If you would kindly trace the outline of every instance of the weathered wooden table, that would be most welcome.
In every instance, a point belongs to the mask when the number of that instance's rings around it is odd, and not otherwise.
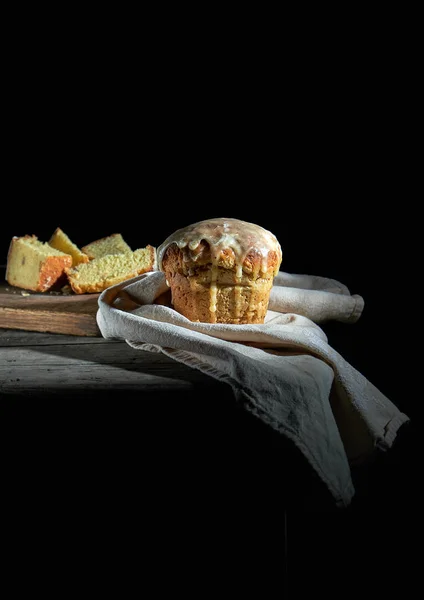
[[[170,359],[164,355],[135,350],[123,341],[106,340],[101,337],[92,337],[56,334],[8,329],[0,329],[0,392],[5,395],[28,396],[42,398],[57,396],[57,399],[70,396],[100,397],[113,394],[122,398],[137,395],[142,399],[143,394],[167,392],[178,394],[202,394],[211,389],[226,387],[198,371]]]

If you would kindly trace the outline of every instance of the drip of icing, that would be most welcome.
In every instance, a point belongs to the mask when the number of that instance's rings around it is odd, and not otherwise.
[[[226,218],[215,218],[198,222],[177,230],[166,239],[158,248],[157,254],[158,268],[162,271],[162,259],[168,246],[174,243],[180,248],[188,248],[190,252],[187,260],[195,261],[199,255],[196,251],[201,241],[205,241],[209,244],[211,255],[212,264],[218,263],[222,250],[229,247],[233,250],[236,260],[236,278],[240,280],[244,261],[249,252],[253,250],[261,254],[261,264],[259,268],[264,274],[268,268],[268,255],[270,251],[276,252],[280,259],[276,267],[275,275],[278,271],[282,255],[281,247],[276,237],[269,231],[258,225],[236,219]]]
[[[213,321],[216,322],[216,315],[217,293],[217,287],[216,283],[218,272],[218,267],[215,265],[213,265],[211,271],[210,295],[210,304],[209,309],[212,316]]]
[[[234,291],[235,311],[235,317],[239,317],[241,313],[241,293],[242,289],[240,285],[235,285],[234,287]]]
[[[184,256],[184,260],[196,262],[202,252],[196,252],[202,240],[207,242],[210,249],[212,265],[211,271],[210,300],[209,308],[212,320],[216,323],[217,293],[217,287],[218,263],[223,249],[230,248],[234,253],[236,264],[234,295],[236,317],[241,314],[241,284],[244,261],[249,252],[254,251],[259,253],[261,257],[260,263],[255,268],[254,276],[258,276],[259,271],[266,273],[268,269],[268,256],[270,251],[277,253],[278,259],[274,272],[274,277],[278,272],[282,257],[281,247],[276,237],[269,231],[255,224],[231,218],[215,218],[198,222],[177,230],[172,234],[157,248],[157,264],[159,269],[163,271],[162,262],[165,251],[170,245],[175,243],[181,249],[188,248],[188,252]],[[249,311],[253,301],[253,292],[249,300]]]

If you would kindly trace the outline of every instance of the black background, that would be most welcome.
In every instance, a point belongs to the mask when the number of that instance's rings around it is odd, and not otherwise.
[[[403,392],[411,359],[398,351],[410,329],[406,325],[401,337],[397,332],[406,308],[413,307],[414,290],[409,281],[415,254],[417,218],[410,178],[416,163],[409,141],[413,82],[394,58],[381,59],[349,50],[336,57],[325,44],[317,55],[311,52],[299,53],[297,61],[250,57],[233,63],[228,57],[205,54],[198,63],[183,52],[184,60],[165,53],[155,62],[118,59],[105,51],[100,58],[92,52],[85,55],[65,50],[56,57],[41,42],[37,54],[25,53],[10,74],[6,97],[4,180],[0,226],[0,263],[5,264],[11,236],[32,234],[46,241],[58,225],[80,246],[119,231],[133,248],[159,244],[175,229],[206,217],[227,216],[255,222],[276,233],[283,250],[282,270],[340,279],[353,293],[363,295],[366,307],[359,323],[343,330],[343,336],[361,340],[356,365],[405,406],[413,400]]]
[[[374,31],[349,32],[333,30],[331,38],[315,30],[315,36],[266,36],[264,41],[238,30],[238,42],[213,36],[202,46],[200,32],[184,39],[176,35],[168,44],[138,35],[117,41],[109,30],[94,36],[70,35],[61,43],[62,28],[13,45],[3,73],[3,181],[0,228],[0,263],[5,264],[11,236],[33,234],[46,241],[58,225],[79,245],[118,231],[134,249],[149,244],[157,246],[175,229],[207,217],[228,216],[258,223],[277,235],[283,250],[282,270],[336,278],[365,299],[365,311],[356,325],[330,324],[324,328],[332,345],[412,418],[410,439],[416,436],[418,358],[411,342],[417,328],[415,269],[418,223],[412,183],[417,165],[416,155],[411,151],[415,125],[416,79],[407,48],[378,26],[378,40]],[[289,521],[294,577],[302,574],[302,559],[318,577],[326,571],[325,555],[315,564],[327,536],[354,560],[353,544],[368,548],[367,560],[374,560],[373,544],[388,544],[391,567],[398,567],[405,555],[406,536],[398,533],[413,525],[415,451],[409,443],[392,480],[389,469],[381,493],[370,501],[377,528],[361,525],[362,541],[355,534],[355,519],[337,535],[338,521],[319,526],[322,521]],[[131,504],[131,517],[124,524],[141,534],[137,508]],[[255,518],[243,531],[263,532]],[[249,544],[239,563],[251,560],[254,547]],[[114,515],[115,535],[122,542],[118,516]],[[276,540],[280,542],[282,511],[277,518]],[[209,512],[199,521],[207,530],[206,546],[212,533],[205,525]],[[334,546],[328,558],[334,562],[338,553]],[[240,559],[242,541],[233,546]],[[305,560],[303,543],[310,549]],[[264,529],[272,534],[272,523]]]

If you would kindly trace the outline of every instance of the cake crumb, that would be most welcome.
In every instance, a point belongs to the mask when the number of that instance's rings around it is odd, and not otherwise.
[[[30,293],[23,291],[22,291],[19,293],[23,296],[30,296]]]

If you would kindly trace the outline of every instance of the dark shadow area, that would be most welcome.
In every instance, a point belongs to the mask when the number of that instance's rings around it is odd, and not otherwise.
[[[117,553],[116,545],[121,546],[115,563],[127,562],[128,568],[135,569],[136,556],[148,551],[148,559],[168,560],[182,568],[187,559],[200,577],[210,577],[213,570],[245,573],[254,568],[253,578],[271,570],[281,583],[287,561],[294,594],[312,590],[327,572],[329,589],[339,589],[333,573],[347,581],[353,580],[349,589],[375,576],[375,556],[400,575],[412,551],[408,541],[422,507],[417,486],[415,468],[409,461],[410,431],[401,431],[391,452],[361,471],[353,472],[357,493],[350,507],[338,510],[321,482],[294,446],[235,403],[231,389],[225,386],[206,396],[204,385],[191,393],[115,394],[54,398],[1,398],[2,410],[1,438],[2,472],[7,506],[6,511],[18,532],[22,527],[38,536],[42,534],[42,523],[58,523],[60,537],[81,545],[81,557],[90,555],[90,545],[100,546],[99,555]]]

